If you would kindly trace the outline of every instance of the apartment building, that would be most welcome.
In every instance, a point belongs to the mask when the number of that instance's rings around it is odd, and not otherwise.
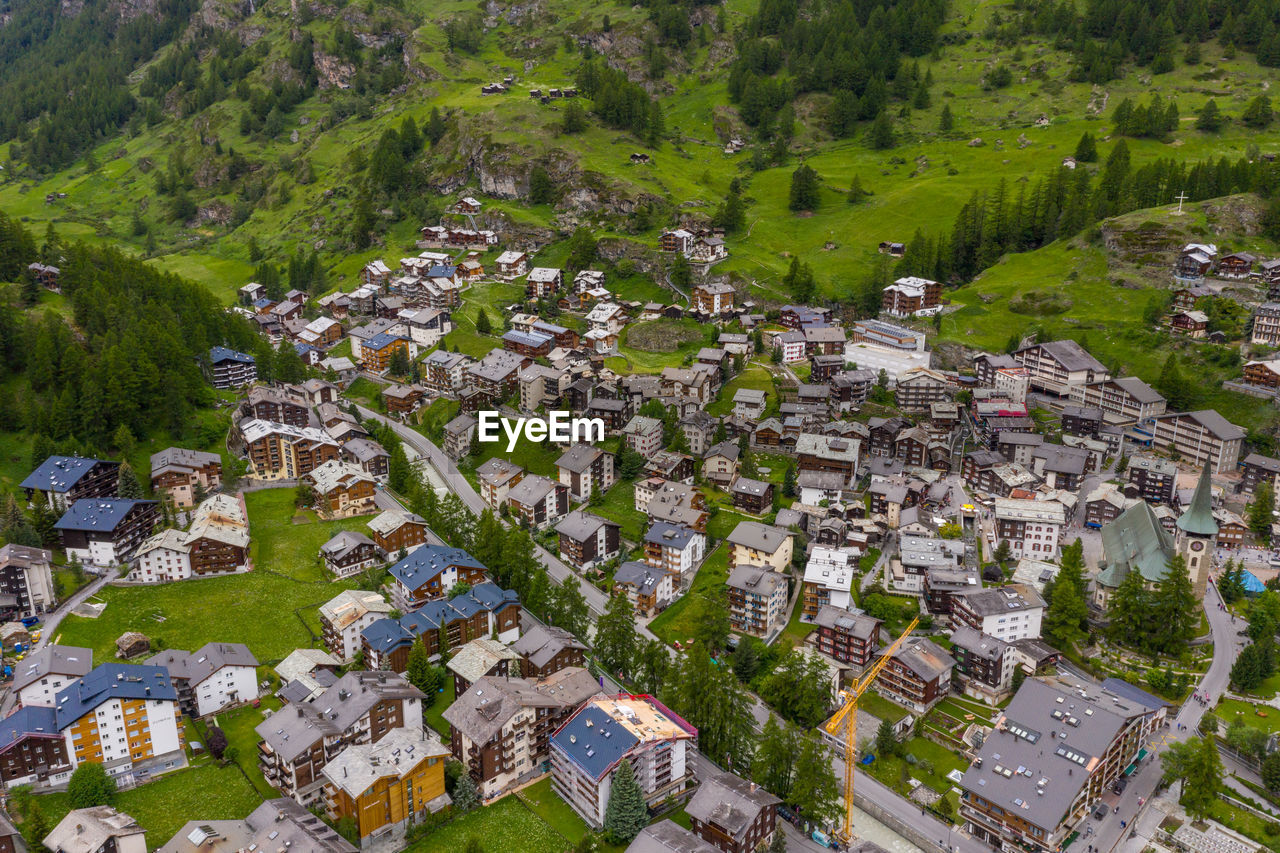
[[[0,596],[6,595],[11,597],[0,604],[0,618],[7,622],[36,616],[54,608],[57,598],[57,592],[52,575],[52,552],[44,549],[10,543],[0,547]]]
[[[443,712],[452,732],[450,748],[454,757],[465,766],[484,799],[496,798],[529,780],[545,774],[544,766],[551,756],[551,735],[587,701],[601,692],[600,684],[582,667],[569,667],[538,678],[480,677]]]
[[[1067,397],[1072,387],[1107,381],[1111,377],[1105,366],[1072,340],[1059,340],[1034,344],[1016,351],[1012,354],[1015,362],[1028,369],[1030,386],[1035,389]]]
[[[211,642],[193,652],[178,650],[166,650],[148,660],[147,665],[162,667],[167,670],[177,695],[180,711],[193,719],[207,716],[257,699],[259,695],[256,671],[259,663],[245,644],[237,643]]]
[[[56,512],[61,512],[78,500],[114,497],[117,491],[120,462],[115,461],[54,455],[49,457],[25,478],[20,485],[29,504],[43,503]]]
[[[319,517],[327,519],[339,519],[372,512],[376,507],[376,481],[361,468],[351,463],[335,459],[326,462],[309,472],[302,475],[301,480],[311,485],[315,495],[315,506]]]
[[[261,740],[259,744],[259,763],[268,782],[285,796],[307,808],[322,802],[325,779],[322,772],[325,766],[351,745],[375,744],[395,730],[422,731],[422,701],[425,695],[397,673],[384,671],[356,671],[347,673],[309,703],[291,704],[261,722],[255,729]]]
[[[1110,790],[1165,720],[1166,703],[1141,690],[1109,678],[1099,685],[1062,679],[1027,679],[1001,714],[959,784],[962,791],[960,811],[967,833],[1000,850],[1015,847],[1037,853],[1052,853],[1060,848],[1081,819]],[[1058,734],[1048,744],[1031,733],[1047,732]]]
[[[595,568],[618,556],[620,548],[620,525],[596,515],[578,509],[566,515],[554,528],[558,535],[560,558],[579,571]]]
[[[91,649],[57,644],[49,644],[29,654],[21,661],[15,663],[11,690],[16,697],[18,707],[55,707],[57,694],[66,687],[87,675],[92,669],[93,653]]]
[[[1258,306],[1254,312],[1250,340],[1251,344],[1273,347],[1280,347],[1280,302],[1267,302]]]
[[[952,654],[956,662],[954,673],[962,683],[965,694],[996,704],[1003,700],[1011,687],[1017,656],[1011,652],[1012,647],[1008,642],[980,632],[966,625],[960,625],[951,631]]]
[[[71,504],[55,525],[62,545],[69,557],[74,556],[84,565],[107,567],[126,564],[159,521],[158,504],[154,501],[118,499],[80,499]]]
[[[153,493],[167,495],[174,506],[180,509],[192,507],[197,503],[197,488],[207,494],[221,487],[222,466],[220,454],[171,447],[150,456],[150,480]]]
[[[613,455],[593,445],[583,444],[573,444],[560,456],[556,463],[559,482],[568,487],[571,499],[580,502],[589,500],[596,491],[602,495],[615,483]]]
[[[971,590],[953,595],[950,600],[952,625],[966,625],[984,634],[1009,643],[1022,639],[1039,639],[1046,603],[1032,587],[1021,585],[1010,585],[1002,587]]]
[[[210,361],[211,381],[214,388],[221,389],[236,388],[251,384],[257,379],[256,361],[253,356],[216,345],[210,351],[209,357]]]
[[[802,614],[811,619],[815,618],[822,607],[830,605],[846,610],[855,604],[852,589],[859,567],[859,552],[853,549],[815,546],[811,552],[806,565],[803,581]]]
[[[246,511],[242,497],[218,494],[204,500],[192,514],[190,527],[186,532],[175,528],[167,528],[147,538],[138,548],[133,558],[130,580],[142,583],[162,583],[241,571],[250,567],[250,538]]]
[[[457,648],[478,637],[495,635],[500,642],[513,642],[520,637],[520,602],[515,591],[503,590],[490,581],[476,585],[467,592],[450,598],[430,601],[421,607],[396,619],[386,618],[378,620],[361,632],[361,646],[368,666],[399,672],[406,671],[410,652],[415,643],[422,643],[433,658],[441,652],[441,636],[447,637],[448,648]]]
[[[1065,506],[1056,500],[1032,500],[1005,498],[996,498],[994,507],[995,533],[992,547],[997,547],[1000,541],[1009,542],[1011,558],[1020,559],[1024,556],[1045,560],[1051,560],[1057,557],[1062,531],[1067,522]]]
[[[743,521],[738,524],[726,539],[730,547],[729,568],[746,565],[762,566],[779,573],[786,571],[793,557],[793,538],[789,531],[775,526],[751,521]]]
[[[250,473],[255,479],[266,480],[295,479],[314,470],[326,462],[340,459],[340,446],[324,430],[310,427],[300,428],[277,423],[253,419],[242,422],[239,426],[240,438],[244,445],[250,466]]]
[[[863,613],[853,613],[846,609],[825,604],[818,611],[814,620],[817,627],[816,636],[816,648],[825,655],[839,661],[861,669],[871,663],[879,646],[881,621]]]
[[[186,766],[185,737],[176,691],[167,670],[153,666],[108,663],[100,665],[59,692],[55,699],[56,724],[63,737],[73,767],[85,762],[99,763],[118,784],[139,781]]]
[[[592,827],[602,828],[614,776],[621,761],[629,760],[648,805],[654,807],[670,796],[677,797],[694,778],[692,749],[696,747],[697,730],[652,697],[621,694],[612,698],[602,697],[589,701],[556,730],[551,739],[552,788]]]
[[[510,488],[507,494],[507,502],[512,516],[525,522],[531,527],[539,529],[554,523],[568,512],[570,503],[569,486],[561,482],[539,475],[523,476],[516,485]]]
[[[508,461],[494,457],[481,464],[476,470],[476,474],[480,489],[480,495],[485,504],[496,512],[506,503],[510,490],[520,482],[525,473],[523,468]]]
[[[37,790],[64,784],[69,780],[73,767],[67,751],[67,745],[57,726],[55,709],[51,706],[24,706],[0,721],[0,783],[7,791],[18,785],[28,785]]]
[[[300,394],[292,394],[282,389],[264,386],[255,386],[248,393],[239,408],[245,418],[281,423],[291,426],[302,428],[310,425],[311,412],[308,399]]]
[[[1179,454],[1182,460],[1193,467],[1209,466],[1213,474],[1224,474],[1234,470],[1238,461],[1245,436],[1245,430],[1229,422],[1214,410],[1201,410],[1184,413],[1168,413],[1156,418],[1154,424],[1153,446],[1166,452]]]
[[[1178,472],[1177,465],[1171,460],[1150,455],[1141,455],[1130,458],[1125,474],[1126,481],[1134,486],[1142,498],[1155,504],[1172,504],[1176,493]]]
[[[893,652],[890,659],[877,675],[874,684],[879,693],[921,714],[927,712],[950,692],[951,676],[956,661],[944,649],[926,638],[909,638]]]
[[[788,590],[785,575],[760,565],[742,564],[731,569],[727,581],[730,622],[733,629],[743,633],[762,638],[770,637],[784,626],[787,618],[786,610]]]
[[[914,276],[908,276],[897,280],[885,288],[882,295],[881,312],[893,317],[927,316],[941,311],[941,284],[935,281]]]
[[[1076,405],[1099,408],[1108,423],[1118,424],[1133,423],[1143,424],[1166,412],[1167,403],[1163,396],[1137,377],[1129,376],[1069,386],[1069,397]]]
[[[393,578],[392,599],[396,606],[403,611],[413,610],[431,601],[445,597],[456,584],[465,583],[473,587],[485,582],[487,568],[464,550],[446,546],[424,545],[397,562],[389,570]]]
[[[777,807],[782,801],[758,785],[728,773],[717,773],[702,780],[698,788],[685,806],[685,811],[689,816],[693,833],[723,853],[752,853],[769,843],[777,829]]]

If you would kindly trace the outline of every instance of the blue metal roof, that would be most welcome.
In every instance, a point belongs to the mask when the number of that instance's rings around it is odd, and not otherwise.
[[[295,351],[300,355],[304,355],[308,352],[315,351],[320,351],[310,344],[300,342],[294,344]]]
[[[1243,573],[1243,588],[1245,593],[1252,594],[1259,594],[1265,591],[1265,584],[1255,575],[1251,572],[1246,570]]]
[[[403,336],[395,335],[384,332],[366,340],[362,345],[364,349],[381,350],[398,340],[404,340]]]
[[[552,737],[553,748],[559,749],[596,780],[601,779],[615,763],[639,742],[637,738],[602,709],[589,703]]]
[[[413,636],[403,629],[398,621],[387,618],[383,618],[369,625],[361,633],[362,639],[368,643],[374,650],[384,653],[394,649],[403,643],[412,642]]]
[[[86,531],[113,531],[135,506],[141,504],[155,504],[155,501],[124,499],[112,499],[98,498],[75,500],[55,525],[55,529]]]
[[[1153,710],[1169,705],[1169,702],[1121,679],[1113,677],[1103,679],[1102,688],[1120,697],[1137,703],[1149,709]]]
[[[491,610],[497,609],[506,602],[519,602],[518,593],[512,590],[504,590],[495,583],[491,582],[486,582],[473,586],[469,595],[482,603]]]
[[[268,307],[274,304],[273,300],[268,297],[261,297],[253,302],[253,307],[260,309]]]
[[[493,612],[509,602],[519,603],[518,595],[514,591],[502,589],[492,582],[485,582],[474,587],[467,593],[449,600],[441,599],[428,602],[421,607],[404,615],[398,620],[383,618],[366,627],[360,634],[376,652],[385,653],[410,643],[427,632],[437,630],[441,625],[458,619],[469,618],[480,612]],[[441,549],[452,551],[466,552],[459,549]]]
[[[59,692],[55,698],[57,727],[62,730],[110,699],[162,700],[177,701],[177,695],[167,670],[159,666],[108,663],[100,665],[79,680]]]
[[[221,346],[214,346],[210,351],[210,355],[211,363],[215,364],[225,361],[230,360],[248,364],[256,363],[253,356],[226,348]]]
[[[457,267],[453,265],[439,265],[428,268],[426,275],[429,278],[447,278],[452,279],[456,273]]]
[[[56,711],[52,708],[37,706],[24,706],[0,722],[0,751],[28,735],[49,736],[61,738],[60,731],[56,722]]]
[[[101,460],[90,458],[59,456],[49,456],[21,483],[20,488],[63,493],[69,490]]]
[[[394,578],[411,589],[415,589],[434,578],[450,566],[470,567],[487,571],[487,568],[463,549],[433,545],[423,545],[392,566],[390,571]]]

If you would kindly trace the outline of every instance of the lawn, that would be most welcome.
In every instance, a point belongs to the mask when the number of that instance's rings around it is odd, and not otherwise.
[[[353,581],[329,581],[316,559],[319,546],[340,530],[362,528],[368,519],[358,518],[293,525],[293,489],[270,489],[246,494],[252,539],[251,551],[255,568],[251,573],[143,587],[107,587],[96,597],[108,605],[98,619],[70,616],[60,625],[61,643],[93,648],[96,663],[115,660],[115,640],[125,631],[139,631],[171,648],[193,650],[210,641],[229,640],[244,642],[263,664],[279,661],[294,649],[316,644],[314,611],[341,590],[355,587]]]
[[[620,480],[606,492],[603,502],[590,509],[594,513],[620,524],[622,537],[632,542],[640,542],[649,528],[648,517],[645,513],[635,509],[634,498],[634,481]]]
[[[723,588],[728,576],[728,548],[723,543],[708,556],[699,570],[688,593],[681,597],[650,623],[649,630],[669,645],[677,640],[684,641],[692,636],[693,627],[699,615],[699,609],[693,603],[699,595]]]
[[[189,820],[223,820],[244,818],[264,801],[235,766],[219,767],[208,757],[192,767],[166,775],[139,787],[118,793],[114,806],[132,817],[147,830],[147,847],[154,850],[165,844]],[[53,826],[70,811],[70,804],[65,791],[40,795],[36,799]]]
[[[778,409],[778,400],[772,377],[767,368],[753,364],[746,367],[722,387],[716,400],[706,407],[707,412],[715,417],[731,414],[734,408],[733,397],[739,389],[760,390],[767,394],[766,417]]]
[[[516,797],[508,796],[491,805],[473,811],[428,834],[407,848],[406,853],[436,853],[440,851],[461,851],[471,838],[479,840],[486,851],[520,851],[524,853],[561,853],[572,845],[570,841],[548,822],[536,814]]]
[[[1267,706],[1262,706],[1237,700],[1223,698],[1218,704],[1216,711],[1217,716],[1228,726],[1238,721],[1246,725],[1272,733],[1280,732],[1280,710]],[[1260,717],[1259,712],[1265,715]]]
[[[260,739],[255,730],[256,726],[265,719],[264,712],[269,709],[274,712],[280,709],[282,702],[273,696],[264,696],[259,708],[246,706],[216,715],[212,721],[222,729],[228,740],[228,748],[235,747],[237,755],[237,762],[264,798],[270,798],[278,795],[264,777],[258,759],[257,745]]]
[[[803,596],[799,596],[796,601],[794,610],[780,638],[780,645],[789,643],[793,646],[801,646],[804,641],[816,628],[815,623],[802,621],[803,611]]]
[[[907,716],[909,711],[888,700],[876,693],[869,691],[862,695],[859,701],[859,708],[880,719],[895,723]]]
[[[445,679],[444,687],[436,696],[433,704],[424,708],[423,715],[425,721],[429,727],[439,734],[442,740],[446,745],[450,742],[451,734],[451,727],[444,719],[442,714],[453,702],[455,698],[455,682],[450,672]]]
[[[518,794],[519,799],[534,813],[569,841],[575,844],[585,837],[592,834],[592,830],[578,814],[562,799],[553,791],[551,779],[547,777],[521,790]],[[601,839],[595,848],[602,853],[622,853],[626,848],[608,844]]]
[[[1274,850],[1276,846],[1276,836],[1267,832],[1267,827],[1276,825],[1258,816],[1220,800],[1215,800],[1210,807],[1209,817],[1263,845],[1264,849]]]

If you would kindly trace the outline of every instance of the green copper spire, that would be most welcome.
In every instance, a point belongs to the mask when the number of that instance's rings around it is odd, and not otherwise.
[[[1217,536],[1219,527],[1212,514],[1211,503],[1211,486],[1208,463],[1202,471],[1190,504],[1187,509],[1177,520],[1177,527],[1188,534],[1203,536]]]

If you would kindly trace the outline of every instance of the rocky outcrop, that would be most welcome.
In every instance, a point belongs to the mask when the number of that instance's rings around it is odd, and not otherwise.
[[[597,251],[600,258],[615,264],[623,260],[631,261],[637,271],[644,273],[655,273],[664,270],[663,258],[655,249],[631,239],[606,237],[598,240]]]
[[[318,84],[321,89],[336,88],[347,88],[355,71],[354,66],[317,49],[314,53],[314,60]]]
[[[208,224],[227,225],[232,219],[232,208],[224,202],[218,200],[214,200],[197,208],[197,213],[194,221],[196,225]]]

